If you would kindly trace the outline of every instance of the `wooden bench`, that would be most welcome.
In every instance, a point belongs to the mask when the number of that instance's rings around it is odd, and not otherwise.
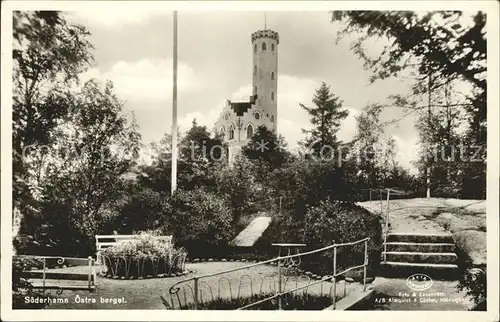
[[[95,261],[92,257],[84,258],[57,257],[51,256],[35,256],[25,255],[24,257],[42,262],[42,268],[37,268],[22,272],[21,276],[26,279],[31,283],[33,288],[46,290],[50,289],[57,290],[58,294],[62,293],[63,290],[87,290],[90,292],[96,291],[96,273],[94,267]],[[57,271],[59,268],[49,269],[49,262],[56,262],[60,266],[70,262],[74,265],[88,267],[87,273],[74,273],[61,271]],[[71,281],[74,283],[67,283]]]
[[[106,248],[111,247],[120,243],[128,241],[135,239],[139,237],[139,235],[96,235],[96,256],[98,264],[102,264],[101,257],[101,250]],[[172,243],[172,235],[168,236],[155,236],[159,239],[167,243]]]

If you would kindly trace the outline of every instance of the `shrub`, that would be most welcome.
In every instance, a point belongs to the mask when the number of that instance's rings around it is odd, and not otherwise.
[[[274,217],[271,224],[256,245],[260,249],[269,249],[268,253],[272,256],[276,256],[277,250],[268,248],[271,243],[282,242],[303,243],[307,245],[306,249],[311,250],[328,246],[337,243],[353,242],[369,236],[368,249],[369,262],[368,274],[373,275],[380,262],[382,239],[382,231],[379,217],[371,214],[366,210],[350,202],[334,201],[328,199],[321,202],[316,206],[309,209],[303,221],[296,220],[289,213],[285,212],[278,216]],[[333,270],[333,249],[316,254],[304,256],[301,266],[304,270],[313,272],[320,275],[331,275]],[[362,264],[364,259],[364,242],[354,246],[341,247],[337,249],[337,272],[350,267]]]
[[[328,198],[338,200],[353,200],[357,195],[353,185],[345,168],[339,167],[334,160],[321,161],[309,160],[305,160],[299,158],[270,173],[269,178],[270,194],[283,197],[282,202],[282,208],[284,212],[288,209],[289,215],[293,217],[295,221],[302,221],[306,212],[310,207],[318,205],[319,202]]]
[[[371,214],[366,210],[350,202],[324,200],[317,206],[310,209],[306,214],[304,227],[302,231],[305,243],[312,248],[319,248],[334,244],[353,242],[367,237],[371,238],[368,243],[369,269],[371,271],[379,265],[382,240],[382,234],[381,225],[378,217]],[[344,269],[362,264],[364,260],[364,242],[356,245],[337,248],[337,272]],[[332,260],[333,256],[333,249],[314,256],[307,262],[311,269],[317,270],[322,274],[327,274],[332,272],[333,266]]]
[[[474,268],[467,264],[468,268],[464,272],[459,281],[458,288],[460,290],[465,290],[468,296],[471,297],[475,305],[471,310],[478,311],[485,311],[486,309],[487,282],[486,269]]]
[[[171,274],[182,273],[184,270],[184,264],[187,254],[183,248],[177,249],[170,243],[162,241],[151,234],[146,233],[142,233],[135,239],[117,244],[102,251],[102,254],[108,275],[127,278],[132,277],[145,277],[149,275],[155,277],[161,274]]]
[[[253,201],[262,199],[262,196],[259,192],[260,185],[255,175],[259,168],[253,163],[248,160],[241,155],[237,155],[231,167],[224,167],[215,172],[216,184],[216,193],[224,199],[232,211],[233,224],[237,224],[241,218],[259,211],[253,204]]]
[[[174,234],[176,245],[185,247],[191,256],[223,255],[229,242],[235,235],[231,210],[226,205],[223,199],[213,193],[210,193],[203,190],[191,191],[186,191],[178,189],[171,198],[171,206],[172,212],[169,219],[169,227]]]
[[[112,228],[123,234],[129,234],[135,231],[143,231],[160,227],[165,226],[170,211],[168,199],[168,195],[154,191],[153,189],[147,188],[134,188],[130,193],[128,200],[120,207],[119,215],[114,218],[111,227],[107,228],[109,232]]]

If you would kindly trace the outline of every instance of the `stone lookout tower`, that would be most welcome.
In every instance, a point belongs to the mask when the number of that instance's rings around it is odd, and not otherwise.
[[[251,36],[252,49],[253,53],[252,74],[252,92],[249,96],[249,100],[245,102],[235,102],[227,101],[220,116],[215,124],[214,131],[222,135],[225,141],[228,145],[228,158],[230,163],[245,144],[246,145],[258,127],[264,125],[270,130],[276,132],[278,115],[277,114],[278,52],[279,36],[277,32],[267,29],[254,32]]]

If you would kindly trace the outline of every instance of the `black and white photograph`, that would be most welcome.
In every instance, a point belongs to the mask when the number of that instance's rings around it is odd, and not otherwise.
[[[498,1],[438,2],[399,1],[329,2],[203,2],[120,1],[102,2],[12,2],[2,2],[2,320],[93,320],[168,319],[263,320],[257,311],[275,311],[270,319],[325,321],[373,319],[365,311],[384,311],[382,321],[440,316],[439,321],[498,321],[499,227]]]

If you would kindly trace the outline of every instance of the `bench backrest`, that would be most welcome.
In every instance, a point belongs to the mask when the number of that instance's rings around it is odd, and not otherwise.
[[[122,242],[129,241],[135,239],[139,237],[139,235],[97,235],[95,236],[96,240],[96,248],[98,252],[103,249],[106,248],[116,245]],[[171,235],[169,236],[156,236],[156,238],[163,241],[167,243],[171,243],[172,241],[172,237]]]

